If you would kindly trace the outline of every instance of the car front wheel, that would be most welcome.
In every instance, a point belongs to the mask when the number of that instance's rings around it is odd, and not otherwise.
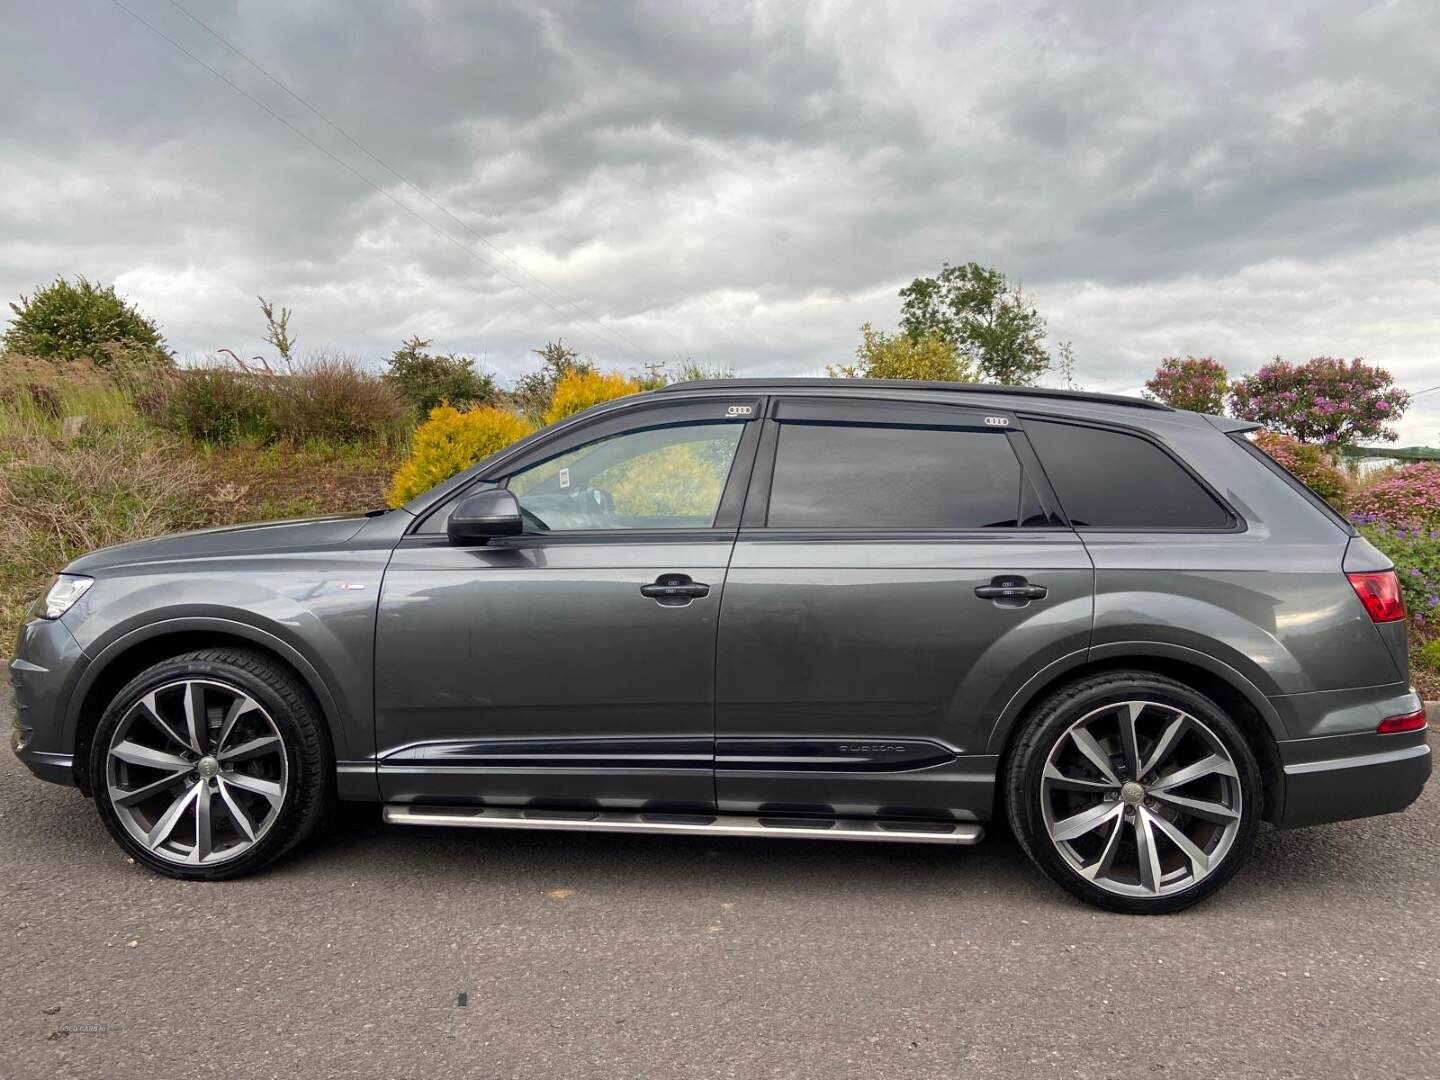
[[[263,655],[236,649],[208,649],[169,659],[147,669],[121,690],[102,716],[91,746],[90,771],[97,807],[109,831],[138,862],[169,876],[202,879],[234,878],[249,873],[279,857],[313,830],[330,798],[329,757],[317,711],[308,692],[293,675]]]
[[[1237,871],[1253,844],[1262,811],[1263,793],[1257,759],[1237,726],[1212,701],[1177,681],[1143,672],[1113,672],[1079,681],[1053,695],[1032,716],[1011,754],[1007,779],[1007,813],[1013,829],[1030,858],[1055,881],[1080,898],[1108,910],[1154,915],[1182,909],[1213,893]]]

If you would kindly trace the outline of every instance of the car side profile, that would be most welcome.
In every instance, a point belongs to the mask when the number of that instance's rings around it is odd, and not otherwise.
[[[180,878],[234,878],[267,864],[306,837],[334,799],[380,803],[393,824],[973,844],[1002,816],[1039,868],[1077,897],[1110,910],[1149,914],[1180,909],[1214,892],[1242,866],[1263,820],[1286,828],[1398,811],[1416,800],[1431,771],[1423,705],[1409,683],[1404,609],[1392,564],[1332,510],[1249,442],[1247,424],[1125,397],[960,384],[778,379],[686,383],[599,406],[525,438],[395,511],[203,531],[94,551],[65,567],[20,632],[11,671],[16,704],[13,750],[37,776],[85,791],[119,844],[145,867]]]

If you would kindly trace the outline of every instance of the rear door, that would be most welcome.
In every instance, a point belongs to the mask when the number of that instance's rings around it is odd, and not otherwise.
[[[1061,520],[1014,414],[934,403],[794,397],[772,400],[722,602],[717,670],[717,798],[721,811],[856,816],[985,817],[992,802],[995,757],[983,755],[985,739],[1005,702],[1034,672],[1087,648],[1093,611],[1093,569],[1082,543]]]

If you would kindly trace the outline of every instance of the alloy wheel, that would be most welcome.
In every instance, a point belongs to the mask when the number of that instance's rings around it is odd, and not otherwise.
[[[1080,718],[1061,735],[1046,758],[1041,779],[1041,811],[1047,834],[1062,858],[1084,879],[1116,895],[1139,897],[1167,896],[1194,887],[1220,866],[1233,845],[1241,823],[1242,795],[1236,762],[1223,742],[1202,721],[1177,707],[1152,700],[1130,700],[1097,708]]]
[[[182,679],[148,691],[130,706],[111,735],[106,761],[107,795],[116,815],[128,834],[151,854],[168,862],[186,865],[209,865],[233,860],[253,848],[271,829],[284,803],[289,781],[289,765],[283,740],[272,717],[253,697],[233,685],[211,679]]]

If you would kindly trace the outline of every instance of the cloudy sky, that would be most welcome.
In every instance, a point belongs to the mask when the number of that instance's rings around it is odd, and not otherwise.
[[[152,31],[112,0],[10,4],[0,45],[0,295],[10,298],[62,273],[111,281],[158,320],[181,356],[264,350],[256,293],[293,308],[301,348],[335,346],[376,361],[411,333],[475,356],[508,381],[532,363],[527,351],[559,336],[609,368],[691,359],[748,374],[811,374],[852,354],[860,322],[894,326],[900,285],[947,262],[981,261],[1021,280],[1049,321],[1052,342],[1071,340],[1085,388],[1133,392],[1165,354],[1212,355],[1240,373],[1272,357],[1365,356],[1414,392],[1440,383],[1440,23],[1433,0],[1412,3],[1114,4],[861,2],[422,2],[122,0]],[[1440,443],[1440,392],[1420,397],[1402,427],[1402,442]]]

